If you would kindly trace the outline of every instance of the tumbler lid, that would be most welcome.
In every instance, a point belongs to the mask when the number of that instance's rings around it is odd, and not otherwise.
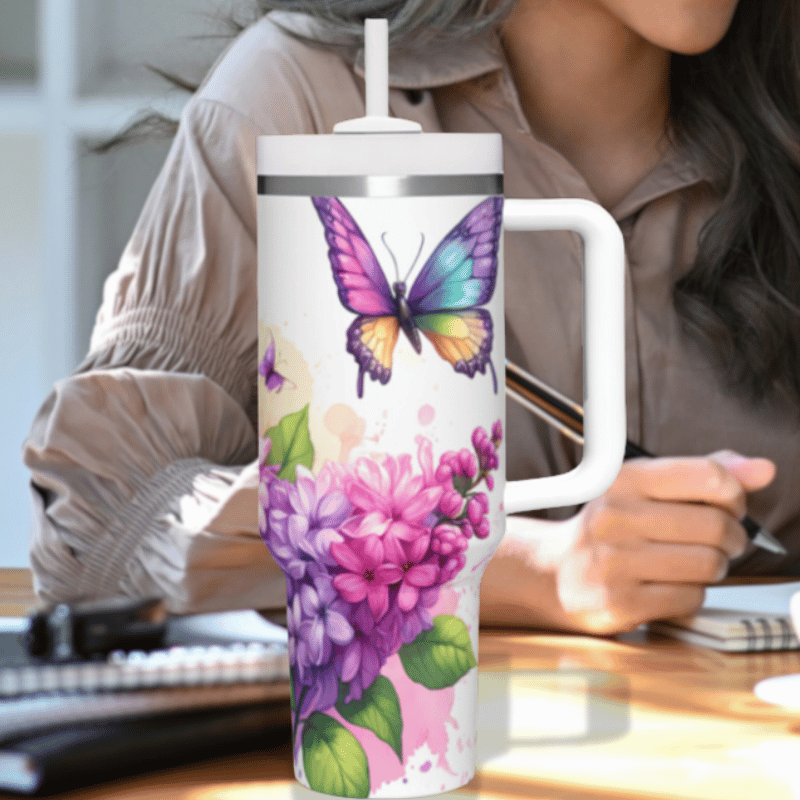
[[[304,176],[327,175],[351,176],[438,175],[502,175],[502,138],[500,134],[452,133],[375,133],[371,134],[321,134],[259,136],[257,147],[257,171],[259,176]]]

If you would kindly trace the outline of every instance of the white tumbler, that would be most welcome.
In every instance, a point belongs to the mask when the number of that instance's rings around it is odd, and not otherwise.
[[[386,117],[385,20],[367,20],[367,117],[339,124],[330,135],[262,136],[258,142],[259,430],[261,437],[260,525],[263,538],[286,575],[295,769],[298,781],[315,790],[342,797],[413,797],[445,792],[469,782],[475,770],[479,585],[484,569],[503,536],[507,513],[583,503],[609,488],[621,466],[625,443],[623,300],[624,247],[618,226],[600,206],[578,199],[503,200],[502,147],[500,134],[425,134],[416,123]],[[585,446],[582,463],[565,475],[509,483],[505,482],[504,304],[502,228],[513,230],[573,229],[584,241]]]

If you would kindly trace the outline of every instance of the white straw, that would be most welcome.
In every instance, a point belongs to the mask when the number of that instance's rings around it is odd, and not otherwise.
[[[366,116],[371,117],[388,117],[388,21],[384,19],[365,19],[365,70],[366,92]]]
[[[422,125],[415,121],[389,116],[389,66],[388,21],[384,19],[366,19],[364,29],[364,68],[366,91],[366,100],[365,116],[338,122],[333,127],[334,133],[371,133],[422,132]]]

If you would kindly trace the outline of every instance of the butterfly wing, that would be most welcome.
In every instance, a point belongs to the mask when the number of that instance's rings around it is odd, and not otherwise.
[[[444,309],[465,309],[485,304],[493,295],[497,277],[499,241],[502,224],[502,197],[490,197],[479,204],[462,219],[444,238],[426,262],[416,279],[408,296],[408,303],[413,315],[438,312]]]
[[[367,372],[373,380],[378,380],[383,384],[388,383],[391,373],[393,352],[399,335],[400,326],[397,316],[386,316],[377,317],[358,316],[347,330],[347,349],[355,358],[359,366],[359,374],[357,384],[357,394],[360,399],[363,395],[363,378]]]
[[[347,329],[347,351],[353,355],[359,366],[357,393],[360,399],[363,395],[363,376],[368,373],[372,379],[386,384],[391,376],[392,356],[399,332],[396,304],[387,281],[371,247],[353,217],[336,197],[313,197],[312,201],[325,230],[325,237],[329,247],[328,254],[341,303],[348,310],[359,315]]]
[[[478,372],[485,374],[487,364],[492,372],[495,394],[497,390],[497,379],[490,357],[493,340],[493,325],[490,313],[481,307],[459,312],[444,311],[415,317],[415,323],[432,344],[441,358],[450,363],[456,371],[465,374],[471,378]]]
[[[312,197],[312,201],[323,224],[329,249],[328,255],[342,305],[354,313],[375,316],[396,314],[396,306],[388,283],[369,243],[350,213],[336,197]]]
[[[439,355],[453,366],[456,371],[472,377],[478,372],[485,374],[487,364],[492,372],[495,394],[497,390],[497,378],[490,358],[493,340],[493,322],[488,310],[476,307],[489,301],[493,295],[497,278],[499,245],[502,222],[502,197],[491,197],[476,206],[447,234],[427,261],[415,281],[408,298],[414,323],[431,342]]]

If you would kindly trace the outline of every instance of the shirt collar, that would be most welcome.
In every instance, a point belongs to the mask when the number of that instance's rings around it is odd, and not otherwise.
[[[705,175],[672,146],[654,168],[640,180],[622,200],[609,210],[613,217],[619,222],[636,213],[653,200],[681,189],[686,188],[707,179]]]

